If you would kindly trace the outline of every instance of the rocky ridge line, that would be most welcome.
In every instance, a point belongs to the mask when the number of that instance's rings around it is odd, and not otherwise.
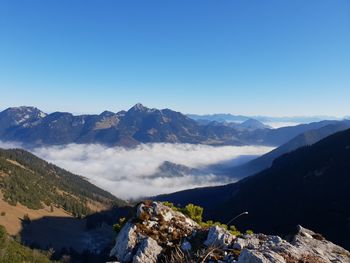
[[[298,233],[292,237],[289,242],[277,236],[258,234],[247,234],[235,236],[225,229],[218,226],[213,226],[209,228],[202,227],[194,221],[183,214],[159,202],[148,202],[139,203],[135,208],[135,216],[128,220],[117,236],[115,245],[110,254],[115,262],[128,263],[184,262],[253,263],[319,263],[350,262],[350,252],[328,241],[319,234],[298,225]]]

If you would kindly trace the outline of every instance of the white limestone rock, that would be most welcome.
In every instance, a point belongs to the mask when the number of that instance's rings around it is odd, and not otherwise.
[[[133,251],[138,241],[138,235],[136,232],[136,228],[135,224],[128,222],[121,230],[118,235],[116,239],[116,243],[110,253],[110,257],[115,256],[119,261],[124,262],[129,262],[132,260],[133,256]]]
[[[243,249],[238,259],[237,263],[286,263],[286,261],[283,257],[276,253],[272,251],[268,251],[262,252],[258,251],[254,251],[246,249]]]
[[[159,246],[155,240],[149,237],[148,237],[144,239],[139,243],[137,251],[133,258],[133,263],[156,263],[158,257],[162,250],[162,247]]]
[[[299,226],[298,232],[290,243],[277,236],[270,236],[261,234],[247,235],[242,238],[238,238],[232,247],[238,249],[243,248],[238,259],[238,263],[274,263],[297,262],[320,263],[350,263],[350,253],[344,249],[324,239],[321,235],[317,234],[312,231]]]
[[[225,229],[222,228],[218,226],[213,226],[211,227],[210,227],[208,235],[206,241],[203,243],[207,246],[216,246],[222,248],[226,248],[235,238],[235,236],[230,233]]]

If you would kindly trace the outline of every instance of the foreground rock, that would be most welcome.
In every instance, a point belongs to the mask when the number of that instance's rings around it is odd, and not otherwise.
[[[350,262],[350,253],[344,249],[326,240],[321,236],[298,225],[298,231],[289,242],[278,237],[261,234],[241,235],[237,237],[219,226],[203,227],[181,213],[158,202],[142,202],[135,209],[135,216],[126,223],[117,236],[116,243],[110,254],[113,259],[123,263],[184,262],[214,262],[262,263],[319,263]]]
[[[261,234],[251,235],[247,235],[242,238],[238,238],[234,243],[233,246],[241,249],[240,255],[237,262],[241,263],[248,262],[261,263],[267,262],[296,263],[321,263],[344,262],[350,262],[350,253],[344,249],[326,240],[320,235],[315,233],[300,226],[298,226],[298,232],[292,239],[290,243],[277,236],[269,236]]]

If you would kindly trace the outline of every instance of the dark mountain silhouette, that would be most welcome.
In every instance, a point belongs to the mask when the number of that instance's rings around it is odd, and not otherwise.
[[[208,218],[225,222],[244,211],[248,211],[249,215],[234,222],[240,228],[251,228],[255,231],[282,235],[289,232],[296,224],[301,224],[322,233],[330,240],[350,249],[350,239],[349,235],[350,227],[350,178],[349,174],[350,168],[350,129],[330,136],[310,146],[303,147],[277,158],[273,163],[271,167],[253,176],[248,177],[236,183],[223,186],[194,189],[157,197],[155,199],[168,201],[178,204],[184,205],[190,202],[204,207],[205,215]]]
[[[337,124],[342,121],[324,120],[325,121],[316,122],[294,126],[278,128],[279,129],[260,129],[256,130],[246,133],[241,134],[240,138],[246,142],[250,144],[254,144],[254,143],[262,145],[266,145],[279,146],[289,141],[298,135],[307,131],[321,128],[331,124]]]
[[[246,163],[226,170],[227,173],[236,178],[240,178],[255,174],[256,173],[270,167],[274,159],[281,156],[286,153],[290,152],[302,146],[311,145],[332,134],[346,129],[350,127],[350,120],[345,120],[335,124],[330,124],[321,128],[307,131],[297,136],[288,142],[275,149],[270,152],[259,157]]]

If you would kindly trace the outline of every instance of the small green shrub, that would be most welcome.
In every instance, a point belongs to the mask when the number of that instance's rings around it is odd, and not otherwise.
[[[241,234],[241,232],[234,226],[233,225],[229,226],[225,224],[219,223],[221,222],[214,222],[211,220],[204,222],[202,220],[203,213],[204,209],[202,207],[194,205],[195,204],[189,204],[183,208],[179,208],[174,205],[173,203],[169,202],[163,202],[163,205],[169,207],[175,211],[178,211],[186,215],[196,222],[202,227],[205,228],[209,228],[213,226],[218,226],[227,230],[232,234],[236,236],[242,235]],[[253,232],[254,231],[248,230],[247,230],[246,234],[252,234]]]
[[[204,228],[208,228],[212,226],[214,223],[212,220],[209,220],[205,222],[201,222],[200,225],[200,226]]]
[[[205,222],[201,222],[200,225],[201,226],[205,228],[209,228],[213,226],[218,226],[227,230],[228,228],[229,227],[225,224],[223,224],[219,222],[214,222],[211,220],[209,220]]]
[[[200,223],[202,222],[203,208],[199,206],[197,206],[193,204],[188,204],[186,207],[180,210],[181,212],[189,217],[193,220],[198,223]]]
[[[119,223],[113,225],[113,227],[114,231],[118,234],[121,230],[123,226],[124,226],[126,222],[126,218],[124,217],[123,217],[119,219]]]
[[[233,225],[231,225],[229,229],[229,232],[233,235],[237,236],[241,235],[241,232],[237,230],[237,228]]]
[[[246,233],[247,235],[251,235],[255,233],[251,230],[246,230],[245,234]]]
[[[180,212],[184,214],[199,224],[202,223],[203,208],[199,206],[197,206],[193,204],[189,204],[184,207],[185,208],[180,208],[176,207],[173,203],[169,202],[163,202],[163,206],[164,205],[172,209],[172,210]]]
[[[164,205],[174,210],[175,211],[179,211],[179,210],[173,203],[165,201],[164,203],[163,201],[163,205]]]

